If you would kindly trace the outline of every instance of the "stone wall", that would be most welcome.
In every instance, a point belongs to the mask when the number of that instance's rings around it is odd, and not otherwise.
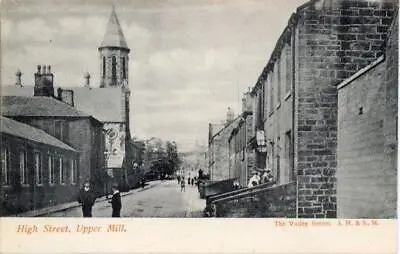
[[[397,89],[398,85],[397,74],[393,72],[394,67],[397,72],[398,52],[398,37],[396,27],[399,23],[395,21],[386,52],[386,62],[382,57],[362,72],[359,72],[344,82],[339,87],[339,109],[338,114],[339,122],[337,183],[338,187],[338,217],[351,218],[396,218],[397,171],[396,132],[397,115],[395,115],[398,105],[392,102],[397,101]]]
[[[2,154],[4,156],[3,149],[7,149],[10,174],[8,175],[9,179],[9,184],[0,184],[0,216],[12,215],[26,211],[76,200],[76,194],[78,193],[80,186],[76,178],[72,179],[71,164],[73,160],[78,161],[79,157],[78,153],[16,137],[1,133]],[[27,184],[20,184],[20,173],[18,169],[20,168],[20,150],[26,151],[27,180]],[[35,160],[34,153],[39,153],[41,160],[42,183],[36,183]],[[50,184],[49,169],[49,158],[53,158],[54,173],[54,183]],[[60,162],[59,158],[62,158],[62,165],[65,170],[65,182],[60,184]],[[2,169],[0,176],[1,180],[5,179],[4,174]]]
[[[219,217],[225,217],[268,218],[276,218],[281,217],[292,218],[296,217],[296,183],[291,183],[289,184],[272,187],[269,187],[261,189],[256,189],[250,188],[239,194],[215,200],[211,202],[214,212],[214,216]]]
[[[225,180],[230,178],[229,163],[230,163],[229,152],[229,138],[232,131],[237,125],[240,118],[236,118],[234,121],[227,125],[219,132],[215,136],[211,138],[210,146],[210,150],[212,154],[213,162],[211,166],[211,172],[210,179],[214,181],[218,181]]]

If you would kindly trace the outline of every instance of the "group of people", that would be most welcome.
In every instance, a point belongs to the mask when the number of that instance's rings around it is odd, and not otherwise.
[[[256,186],[263,183],[268,183],[273,181],[273,177],[272,173],[270,169],[266,169],[260,177],[260,172],[256,171],[253,172],[253,176],[249,179],[248,186],[249,188],[252,187]]]
[[[83,217],[92,217],[92,208],[94,204],[96,199],[96,195],[92,189],[91,190],[90,183],[85,181],[83,189],[79,192],[77,200],[82,206],[82,209]],[[118,186],[116,184],[112,186],[112,193],[113,191],[112,197],[108,202],[111,204],[112,208],[112,217],[120,217],[120,213],[122,206],[121,198]]]
[[[185,185],[186,187],[186,182],[184,177],[178,176],[177,179],[179,185],[180,183],[181,188],[181,192],[186,190]],[[188,177],[187,182],[188,185],[190,185],[194,186],[196,184],[197,186],[198,181],[197,177]]]

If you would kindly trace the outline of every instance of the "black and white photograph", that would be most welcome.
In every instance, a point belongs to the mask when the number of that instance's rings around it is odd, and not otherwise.
[[[362,219],[364,225],[374,225],[376,219],[397,219],[398,87],[398,0],[85,0],[4,0],[1,4],[1,146],[0,217],[139,218],[257,218],[330,219]]]

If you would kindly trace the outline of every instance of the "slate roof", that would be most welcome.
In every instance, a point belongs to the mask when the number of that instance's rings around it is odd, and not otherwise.
[[[121,88],[112,87],[106,88],[99,88],[77,87],[65,87],[64,90],[72,90],[74,94],[74,105],[77,109],[89,114],[93,116],[103,122],[122,122],[123,120],[122,109],[124,105],[122,99],[124,94]]]
[[[72,90],[74,93],[74,107],[80,111],[92,116],[102,122],[123,122],[122,107],[122,99],[123,93],[122,88],[111,87],[107,88],[89,87],[91,88],[80,86],[82,87],[61,87],[65,90]],[[14,86],[1,86],[1,96],[18,96],[31,97],[36,98],[33,96],[34,86],[25,86],[21,87],[13,85]],[[54,87],[56,93],[59,87]]]
[[[19,96],[32,97],[34,93],[34,87],[32,86],[21,86],[13,85],[10,85],[6,86],[1,86],[0,89],[0,94],[3,96]]]
[[[100,49],[104,47],[114,47],[123,48],[129,50],[129,48],[127,44],[123,33],[117,16],[115,10],[114,6],[113,6],[109,21],[108,22],[106,32],[104,36],[103,40],[99,48]]]
[[[5,116],[23,116],[46,117],[90,117],[90,115],[78,110],[71,106],[54,98],[50,97],[40,97],[42,96],[34,97],[12,96],[1,96],[1,114]]]
[[[71,151],[77,152],[75,149],[71,147],[42,130],[33,127],[5,117],[0,115],[0,132],[17,137],[23,138],[29,140],[39,143],[48,145]]]

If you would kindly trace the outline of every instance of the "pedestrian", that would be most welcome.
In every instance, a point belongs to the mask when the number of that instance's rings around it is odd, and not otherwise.
[[[141,179],[141,186],[143,190],[145,186],[145,179],[143,176]]]
[[[179,185],[180,183],[180,176],[178,174],[177,179]]]
[[[183,191],[187,191],[185,189],[185,179],[183,178],[181,182],[181,192]]]
[[[113,194],[112,195],[111,201],[108,202],[112,204],[112,217],[120,217],[120,213],[122,206],[121,202],[121,198],[119,190],[118,185],[114,184],[112,187]]]
[[[84,185],[83,189],[81,189],[79,195],[78,194],[78,199],[77,201],[82,204],[82,207],[83,217],[92,217],[92,207],[94,204],[96,198],[94,192],[91,190],[89,182],[85,182]]]
[[[191,184],[193,187],[194,183],[194,178],[191,178]]]
[[[192,178],[188,177],[188,185],[190,185],[190,179]]]
[[[258,172],[255,171],[254,170],[253,175],[249,180],[248,187],[250,188],[258,185],[260,181],[260,177],[258,176]]]

